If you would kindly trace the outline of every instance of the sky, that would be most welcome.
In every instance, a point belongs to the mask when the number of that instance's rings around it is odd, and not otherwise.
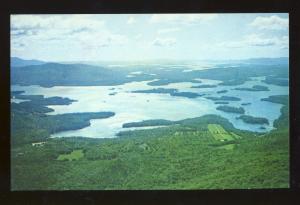
[[[224,14],[210,13],[208,14],[87,14],[58,15],[54,14],[48,15],[11,15],[11,56],[27,59],[33,59],[56,62],[63,61],[138,61],[162,59],[175,60],[225,60],[255,58],[265,57],[270,58],[289,56],[289,17],[287,13],[258,13]]]

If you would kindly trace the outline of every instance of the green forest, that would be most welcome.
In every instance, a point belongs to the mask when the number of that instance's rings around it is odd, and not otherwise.
[[[167,125],[169,126],[152,129],[120,132],[117,138],[107,139],[96,139],[79,137],[61,138],[50,138],[50,134],[58,130],[64,130],[77,129],[88,125],[90,119],[111,117],[115,113],[74,113],[59,115],[46,115],[47,109],[46,105],[55,103],[69,103],[70,99],[50,99],[38,97],[27,96],[32,102],[12,103],[12,111],[11,184],[12,190],[109,190],[140,189],[145,190],[160,189],[228,189],[269,188],[284,188],[289,187],[289,107],[288,96],[273,96],[264,100],[282,104],[281,115],[274,123],[276,129],[264,134],[238,130],[226,119],[216,115],[210,115],[173,122],[161,120],[129,124],[128,127],[138,126],[142,123],[150,125]],[[42,105],[36,106],[38,101],[43,101]]]

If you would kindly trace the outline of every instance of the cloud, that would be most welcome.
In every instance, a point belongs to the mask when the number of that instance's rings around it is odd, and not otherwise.
[[[288,36],[276,37],[265,37],[261,35],[257,34],[249,34],[251,35],[246,35],[242,40],[238,41],[232,41],[219,43],[218,46],[222,47],[233,48],[239,48],[252,46],[257,47],[261,47],[278,46],[282,49],[288,47],[288,40],[289,42]]]
[[[180,31],[180,28],[163,28],[165,29],[160,29],[156,32],[159,34],[164,34],[173,32]]]
[[[276,44],[277,40],[277,38],[262,38],[261,35],[256,34],[253,34],[245,36],[245,38],[244,42],[246,45],[253,46],[272,46]]]
[[[287,36],[282,36],[280,39],[279,38],[277,43],[279,47],[280,46],[281,49],[288,49],[289,47],[289,37]]]
[[[22,30],[31,31],[36,31],[37,34],[40,31],[48,30],[55,31],[62,34],[65,33],[71,33],[72,31],[77,32],[81,30],[96,30],[104,26],[104,21],[94,18],[90,15],[82,14],[84,15],[73,15],[75,14],[69,15],[11,15],[11,30],[14,31]]]
[[[152,23],[168,23],[172,24],[173,23],[189,25],[194,24],[201,23],[213,20],[214,19],[219,15],[217,14],[153,14],[150,18],[149,22]]]
[[[11,30],[11,35],[17,36],[36,35],[37,33],[37,31],[33,30],[16,29],[15,29],[13,30]]]
[[[72,38],[72,36],[82,32],[89,31],[96,31],[104,27],[104,21],[98,20],[93,18],[89,15],[11,15],[11,31],[12,39],[16,40],[19,38],[30,40],[35,40],[35,42],[44,41],[50,40],[54,38],[59,39],[65,39]]]
[[[288,28],[289,21],[288,18],[282,18],[278,16],[274,15],[273,15],[269,17],[256,17],[253,22],[250,23],[250,26],[256,27],[259,29],[277,30],[283,30]]]
[[[176,39],[174,38],[156,38],[152,43],[152,45],[157,46],[165,47],[166,46],[172,46],[176,44]]]
[[[137,22],[137,20],[132,16],[130,16],[127,21],[127,24],[133,24]]]
[[[123,45],[128,42],[127,36],[111,32],[106,26],[104,21],[97,15],[89,15],[83,14],[85,15],[11,15],[11,44],[12,50],[16,50],[20,49],[20,45],[29,45],[41,47],[56,47],[67,46],[80,48],[81,47],[85,47],[92,48]],[[51,41],[51,44],[48,42]]]

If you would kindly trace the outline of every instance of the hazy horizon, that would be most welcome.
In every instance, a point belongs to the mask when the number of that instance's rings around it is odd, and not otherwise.
[[[253,58],[276,58],[289,56],[288,45],[289,41],[288,26],[289,18],[287,13],[257,13],[249,14],[244,14],[97,14],[89,15],[85,14],[61,15],[11,15],[11,56],[17,56],[24,59],[36,59],[44,61],[62,62],[77,61],[152,61],[157,59],[185,61],[190,60],[237,60]]]
[[[101,62],[138,62],[153,62],[157,61],[164,62],[168,61],[177,62],[184,62],[193,61],[197,62],[204,61],[202,62],[209,61],[221,61],[219,62],[228,61],[240,61],[260,59],[278,59],[289,58],[289,56],[269,57],[250,58],[232,59],[158,59],[160,58],[155,59],[135,60],[81,60],[79,59],[75,61],[47,61],[42,59],[32,58],[28,58],[28,59],[17,56],[11,56],[11,58],[17,58],[28,61],[33,60],[39,61],[43,61],[47,63],[70,63],[75,62],[73,63],[84,62],[98,63]]]

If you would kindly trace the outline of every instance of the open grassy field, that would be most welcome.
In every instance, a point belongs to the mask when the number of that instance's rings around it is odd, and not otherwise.
[[[225,145],[217,147],[219,149],[233,150],[235,148],[235,144],[228,144],[226,145]]]
[[[217,124],[208,124],[208,129],[209,131],[215,139],[215,140],[222,141],[228,141],[235,140],[235,138],[225,130],[224,129],[221,125]]]
[[[73,151],[69,154],[64,154],[58,155],[60,156],[56,159],[59,160],[70,160],[68,161],[77,160],[81,158],[85,156],[84,155],[83,150],[75,150]]]
[[[221,125],[217,124],[208,124],[207,126],[208,130],[214,139],[215,140],[219,142],[215,143],[214,143],[210,145],[215,146],[219,149],[220,148],[228,150],[231,150],[235,148],[236,146],[236,140],[241,139],[241,136],[240,136],[233,132],[227,132]]]

